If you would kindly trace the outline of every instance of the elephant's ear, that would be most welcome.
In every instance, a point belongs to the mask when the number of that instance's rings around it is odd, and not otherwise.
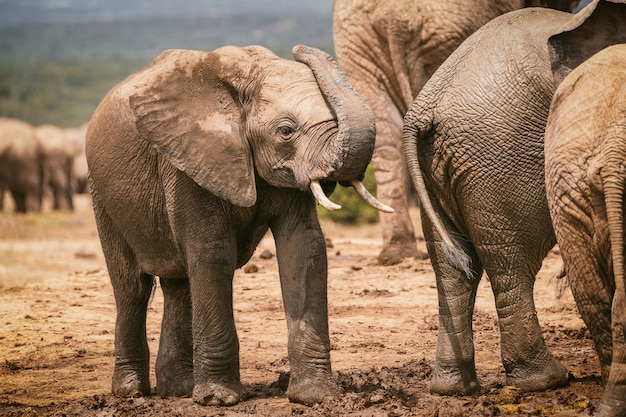
[[[164,52],[138,78],[135,84],[136,90],[128,101],[135,118],[135,124],[141,136],[148,141],[174,166],[185,173],[203,188],[235,205],[246,207],[252,206],[256,201],[256,191],[254,171],[250,150],[240,127],[242,116],[237,92],[220,74],[224,73],[219,55],[211,52],[174,50]]]
[[[626,5],[624,0],[594,0],[582,10],[576,14],[554,35],[549,38],[549,49],[553,75],[557,85],[576,67],[599,51],[611,45],[626,42]]]

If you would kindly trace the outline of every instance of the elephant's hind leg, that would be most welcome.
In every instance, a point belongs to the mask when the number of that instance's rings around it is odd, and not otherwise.
[[[194,383],[193,374],[193,354],[192,321],[191,299],[188,279],[173,279],[161,278],[160,281],[164,296],[164,309],[159,349],[156,364],[157,394],[162,397],[177,396],[184,396],[188,397],[192,395]]]
[[[97,193],[93,190],[94,211],[99,231],[101,243],[114,293],[117,311],[115,333],[115,362],[112,383],[112,391],[114,395],[122,397],[135,397],[151,394],[149,375],[149,367],[150,357],[146,334],[146,322],[147,308],[154,286],[154,277],[141,272],[131,248],[116,229],[100,203]]]
[[[490,268],[486,265],[495,298],[500,328],[502,361],[505,368],[507,385],[514,385],[525,391],[540,391],[560,387],[568,383],[568,373],[564,366],[555,358],[550,353],[543,338],[534,303],[533,292],[535,274],[539,271],[540,261],[535,268],[529,266],[534,263],[524,256],[512,254],[508,259],[526,259],[525,263],[512,263],[507,272],[498,271],[498,268]],[[517,271],[516,275],[509,271]],[[499,265],[506,265],[505,261]]]
[[[122,397],[135,397],[151,394],[149,375],[149,363],[150,357],[146,334],[146,322],[147,306],[152,292],[154,281],[152,276],[145,274],[138,274],[131,277],[127,276],[121,276],[109,269],[112,281],[115,287],[117,312],[115,335],[115,364],[112,385],[112,391],[114,395]],[[123,286],[118,283],[124,281]]]
[[[475,369],[475,355],[472,330],[472,318],[476,294],[482,269],[478,259],[470,245],[465,245],[464,249],[472,258],[472,270],[476,271],[478,278],[470,279],[460,270],[451,265],[444,254],[440,243],[433,240],[434,232],[429,220],[424,215],[423,220],[425,237],[428,243],[428,251],[436,274],[439,303],[439,321],[438,340],[436,354],[436,363],[430,385],[430,392],[445,395],[464,395],[476,393],[481,389]]]

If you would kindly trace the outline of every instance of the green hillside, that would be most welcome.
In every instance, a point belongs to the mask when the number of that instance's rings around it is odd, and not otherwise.
[[[332,18],[330,14],[308,14],[300,15],[240,14],[213,16],[158,18],[147,20],[119,20],[109,21],[5,24],[0,26],[0,116],[20,118],[33,124],[51,123],[61,126],[75,126],[87,121],[100,100],[109,89],[130,74],[144,66],[163,50],[173,48],[211,50],[224,45],[243,45],[258,44],[268,47],[280,56],[291,58],[291,46],[302,43],[318,47],[332,53]]]

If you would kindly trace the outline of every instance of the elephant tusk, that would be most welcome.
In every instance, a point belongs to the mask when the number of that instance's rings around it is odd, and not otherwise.
[[[372,207],[382,212],[389,213],[393,213],[394,209],[384,204],[378,200],[372,195],[369,192],[365,187],[362,182],[355,180],[351,182],[354,189],[365,202]]]
[[[310,188],[315,198],[320,205],[326,209],[331,211],[335,211],[341,209],[341,206],[329,200],[325,194],[319,182],[315,180],[310,182]]]

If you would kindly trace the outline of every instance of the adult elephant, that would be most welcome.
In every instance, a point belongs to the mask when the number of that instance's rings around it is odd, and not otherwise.
[[[156,363],[157,391],[162,396],[192,395],[199,404],[235,405],[244,393],[239,374],[238,343],[233,316],[232,295],[232,273],[249,259],[260,239],[271,229],[275,242],[288,329],[288,357],[292,368],[287,393],[289,400],[310,405],[340,392],[331,374],[327,310],[327,263],[325,241],[317,219],[315,200],[331,209],[339,208],[323,194],[339,181],[353,185],[372,205],[378,202],[359,183],[374,149],[375,125],[371,110],[350,86],[334,60],[319,50],[298,45],[293,51],[297,62],[281,59],[262,47],[224,47],[211,52],[173,50],[164,52],[149,67],[133,75],[112,90],[98,107],[88,127],[86,150],[95,215],[117,305],[113,390],[116,395],[131,396],[150,393],[149,354],[145,331],[146,310],[155,275],[160,277],[165,303],[160,345]]]
[[[417,248],[415,235],[409,212],[410,183],[402,157],[402,129],[403,117],[414,98],[445,59],[470,35],[490,20],[504,13],[530,5],[545,6],[571,11],[579,0],[502,0],[440,1],[392,0],[383,1],[363,0],[334,0],[333,16],[334,47],[338,62],[352,84],[373,110],[377,125],[376,146],[372,161],[376,179],[378,199],[395,209],[394,213],[380,215],[383,245],[377,261],[381,264],[388,265],[399,263],[403,258],[421,256]]]
[[[52,209],[57,210],[70,211],[74,209],[73,198],[73,181],[72,177],[74,161],[74,150],[68,139],[64,130],[59,127],[48,124],[35,127],[35,134],[42,150],[43,156],[43,176],[44,196],[47,189],[51,190],[52,204]]]
[[[23,213],[41,211],[42,191],[42,155],[40,147],[34,133],[34,128],[29,124],[20,120],[8,118],[0,118],[0,203],[3,203],[3,198],[6,191],[10,193],[14,201],[15,211]],[[0,205],[0,209],[4,206]]]
[[[78,127],[72,127],[64,129],[65,136],[73,150],[74,159],[72,171],[72,188],[75,194],[79,194],[88,193],[88,168],[85,155],[85,136],[87,128],[87,124],[86,123]]]
[[[531,8],[512,12],[495,19],[468,38],[441,66],[418,95],[406,115],[403,136],[405,157],[422,205],[422,223],[437,281],[439,297],[439,329],[436,364],[431,381],[431,391],[446,394],[475,392],[480,388],[475,369],[472,329],[472,315],[477,288],[483,271],[487,272],[494,294],[499,320],[502,359],[506,373],[506,383],[527,390],[541,390],[562,385],[567,381],[567,370],[549,353],[542,336],[533,299],[534,281],[543,259],[556,242],[546,198],[544,180],[544,131],[551,101],[556,85],[552,75],[547,39],[564,31],[571,33],[561,44],[570,68],[609,44],[626,41],[626,7],[623,3],[596,0],[576,15],[548,9]]]
[[[559,86],[553,99],[545,134],[546,191],[555,231],[572,291],[580,313],[593,338],[606,386],[596,417],[616,417],[626,415],[626,295],[624,269],[625,208],[624,193],[626,182],[626,64],[626,44],[620,44],[601,51],[572,71]],[[554,68],[560,78],[561,39],[555,36]]]

